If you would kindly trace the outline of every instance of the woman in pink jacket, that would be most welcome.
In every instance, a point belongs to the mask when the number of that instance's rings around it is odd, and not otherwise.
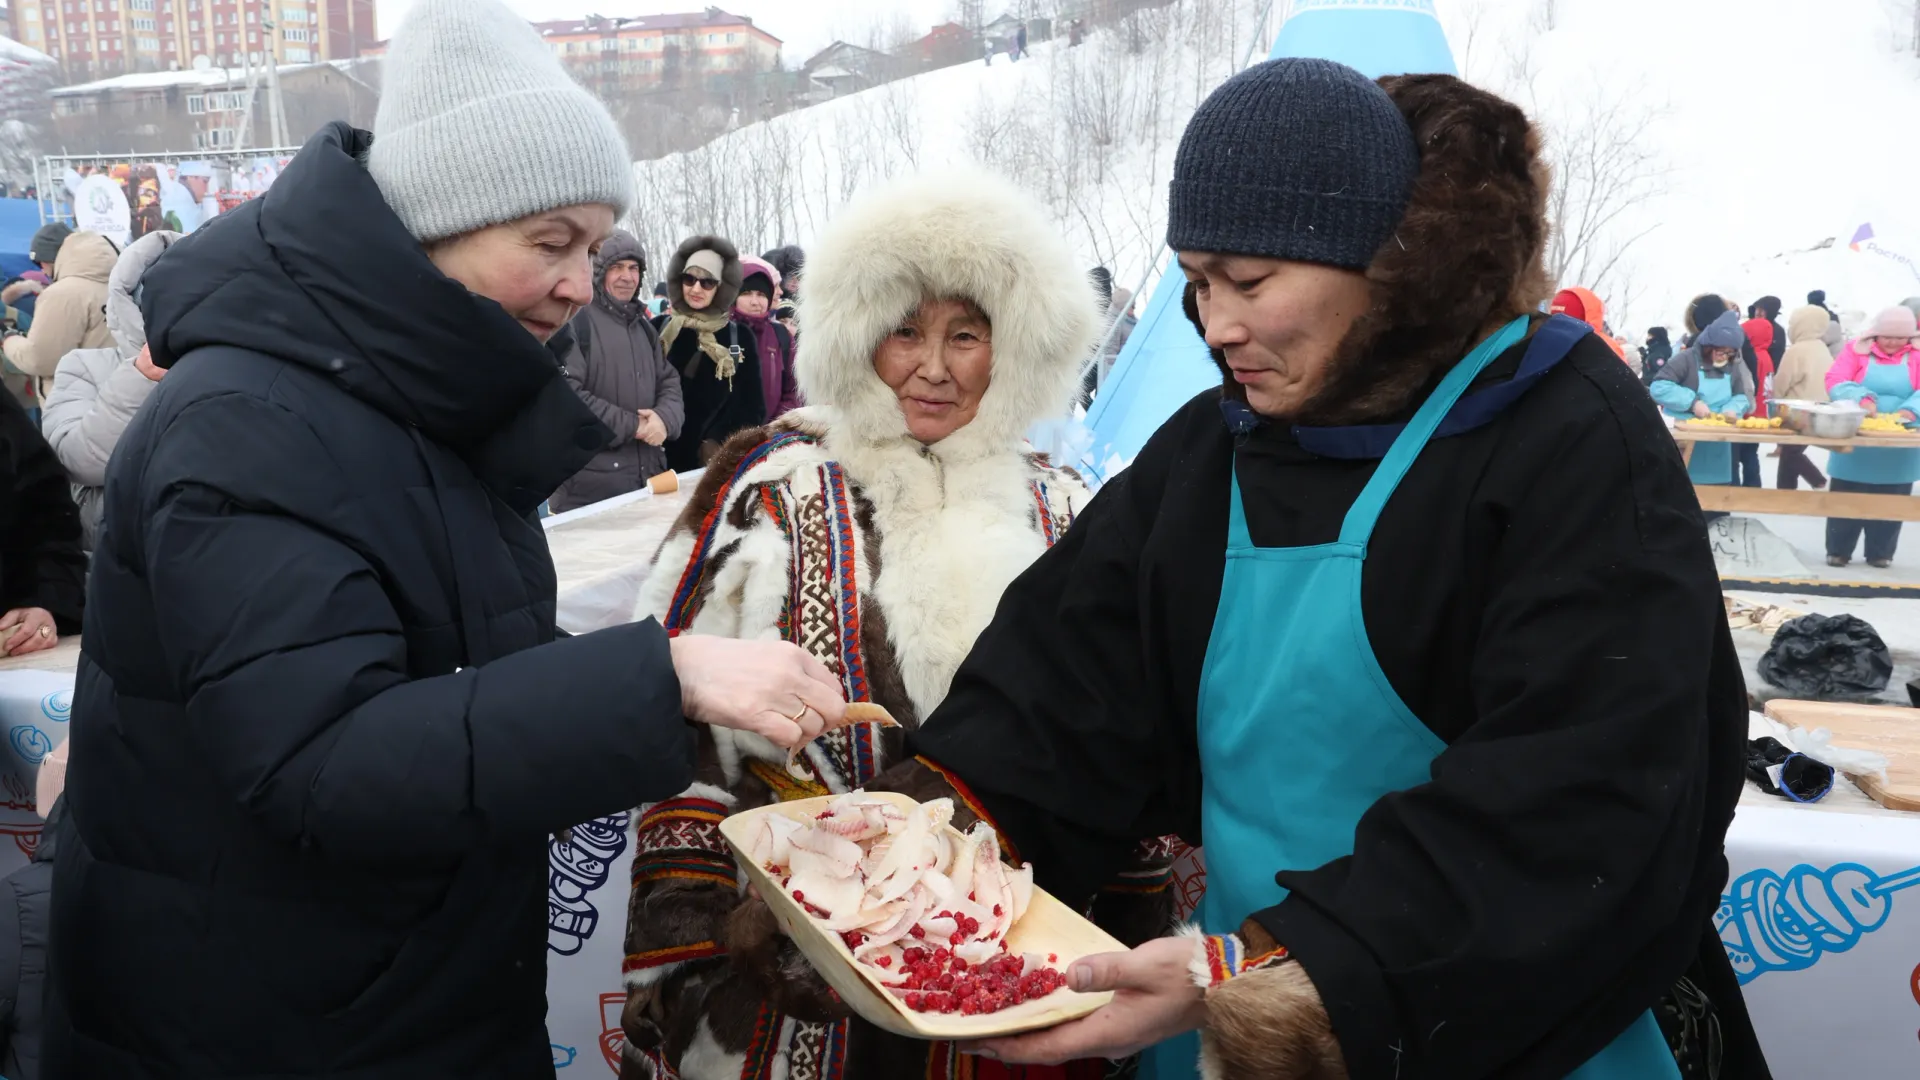
[[[1825,384],[1833,401],[1858,401],[1868,412],[1892,415],[1911,427],[1920,415],[1920,349],[1914,345],[1920,331],[1912,310],[1894,306],[1877,315],[1863,336],[1843,349],[1826,376]],[[1830,456],[1831,491],[1911,496],[1914,483],[1920,479],[1920,447],[1867,448]],[[1863,530],[1868,564],[1876,568],[1890,567],[1902,527],[1900,522],[1830,518],[1827,527],[1827,550],[1829,566],[1846,567]]]

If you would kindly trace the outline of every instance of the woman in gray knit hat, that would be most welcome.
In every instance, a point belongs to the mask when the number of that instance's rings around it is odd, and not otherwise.
[[[695,722],[735,726],[793,746],[845,716],[837,679],[793,644],[668,636],[651,620],[567,638],[555,632],[555,573],[534,511],[609,439],[543,344],[592,296],[591,257],[631,202],[629,156],[609,115],[567,77],[539,35],[497,0],[417,0],[394,40],[374,134],[329,124],[306,145],[268,193],[173,245],[142,281],[151,361],[165,370],[109,464],[71,726],[70,782],[54,899],[49,1077],[552,1077],[545,1013],[550,833],[684,790],[692,777]]]
[[[1538,312],[1554,287],[1543,270],[1548,182],[1537,132],[1517,107],[1450,76],[1365,77],[1325,60],[1261,64],[1223,84],[1195,113],[1175,160],[1168,239],[1187,283],[1187,312],[1213,352],[1223,383],[1176,411],[1052,550],[1010,586],[939,707],[908,739],[912,759],[869,786],[948,797],[993,822],[1052,894],[1083,908],[1139,841],[1168,831],[1205,845],[1207,880],[1196,931],[1071,965],[1074,990],[1118,992],[1109,1006],[1071,1025],[974,1047],[1011,1064],[1120,1056],[1152,1045],[1151,1075],[1268,1080],[1387,1080],[1394,1077],[1625,1080],[1766,1076],[1728,953],[1714,921],[1727,873],[1722,843],[1743,783],[1746,698],[1692,484],[1646,392],[1586,323]],[[1735,958],[1749,972],[1766,957],[1750,945]]]

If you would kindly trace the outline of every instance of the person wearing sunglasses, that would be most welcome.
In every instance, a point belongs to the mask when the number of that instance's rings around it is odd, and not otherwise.
[[[736,247],[724,238],[704,234],[683,241],[668,265],[669,308],[654,321],[670,365],[679,373],[686,416],[679,434],[664,445],[669,465],[676,473],[703,468],[733,434],[762,425],[768,418],[761,385],[760,365],[755,334],[736,320],[732,312],[743,282],[742,263]]]

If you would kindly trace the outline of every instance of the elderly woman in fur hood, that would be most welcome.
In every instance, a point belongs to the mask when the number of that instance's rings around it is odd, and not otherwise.
[[[762,393],[761,363],[753,329],[734,317],[733,308],[743,286],[743,264],[735,246],[724,238],[704,234],[686,239],[669,262],[667,282],[670,304],[667,312],[653,320],[668,362],[679,374],[685,414],[680,433],[664,445],[670,467],[678,473],[703,468],[732,436],[765,423],[768,415]]]
[[[848,700],[880,703],[909,730],[933,712],[1008,583],[1065,535],[1090,498],[1079,479],[1032,453],[1022,436],[1035,421],[1064,411],[1095,332],[1095,298],[1064,244],[1028,198],[993,176],[963,174],[913,180],[865,197],[836,220],[810,254],[808,301],[796,369],[808,405],[732,440],[710,465],[684,516],[662,545],[638,615],[660,617],[671,631],[796,641],[840,676]],[[902,757],[901,732],[860,724],[817,739],[803,759],[813,779],[797,783],[785,770],[786,753],[762,739],[703,739],[698,783],[680,798],[646,808],[640,819],[625,967],[628,1078],[669,1065],[688,1080],[757,1076],[777,1058],[788,1075],[888,1079],[945,1075],[958,1066],[953,1047],[911,1042],[838,1016],[789,942],[778,936],[763,904],[742,905],[732,857],[712,824],[722,815],[766,803],[857,789]],[[1169,916],[1164,847],[1150,844],[1135,852],[1099,913],[1112,931],[1141,941],[1165,930]],[[804,1071],[834,1054],[844,1055],[844,1073]]]
[[[1365,77],[1328,61],[1292,59],[1259,64],[1222,84],[1195,113],[1175,159],[1168,237],[1187,282],[1187,312],[1212,349],[1223,383],[1179,408],[1055,546],[1011,585],[938,709],[907,741],[914,754],[870,787],[945,796],[992,820],[1051,893],[1074,905],[1093,897],[1143,839],[1172,831],[1206,847],[1208,888],[1194,930],[1071,965],[1075,989],[1119,991],[1110,1005],[1076,1023],[970,1048],[1012,1065],[1150,1052],[1155,1080],[1194,1075],[1242,1080],[1460,1078],[1630,1080],[1767,1075],[1714,917],[1728,873],[1722,843],[1741,789],[1746,699],[1699,510],[1678,452],[1644,389],[1588,324],[1541,311],[1548,183],[1537,132],[1515,106],[1450,76]]]

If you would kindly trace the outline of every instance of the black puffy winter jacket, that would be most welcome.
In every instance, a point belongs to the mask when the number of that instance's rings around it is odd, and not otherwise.
[[[686,788],[693,746],[663,632],[652,622],[555,640],[555,573],[534,510],[608,438],[543,348],[500,308],[439,273],[389,210],[360,162],[371,136],[335,123],[314,136],[267,194],[181,240],[145,279],[144,311],[155,362],[171,369],[123,437],[109,470],[72,721],[67,807],[72,819],[56,870],[51,973],[69,1036],[48,1050],[50,1077],[349,1078],[552,1076],[545,1020],[547,833]]]

